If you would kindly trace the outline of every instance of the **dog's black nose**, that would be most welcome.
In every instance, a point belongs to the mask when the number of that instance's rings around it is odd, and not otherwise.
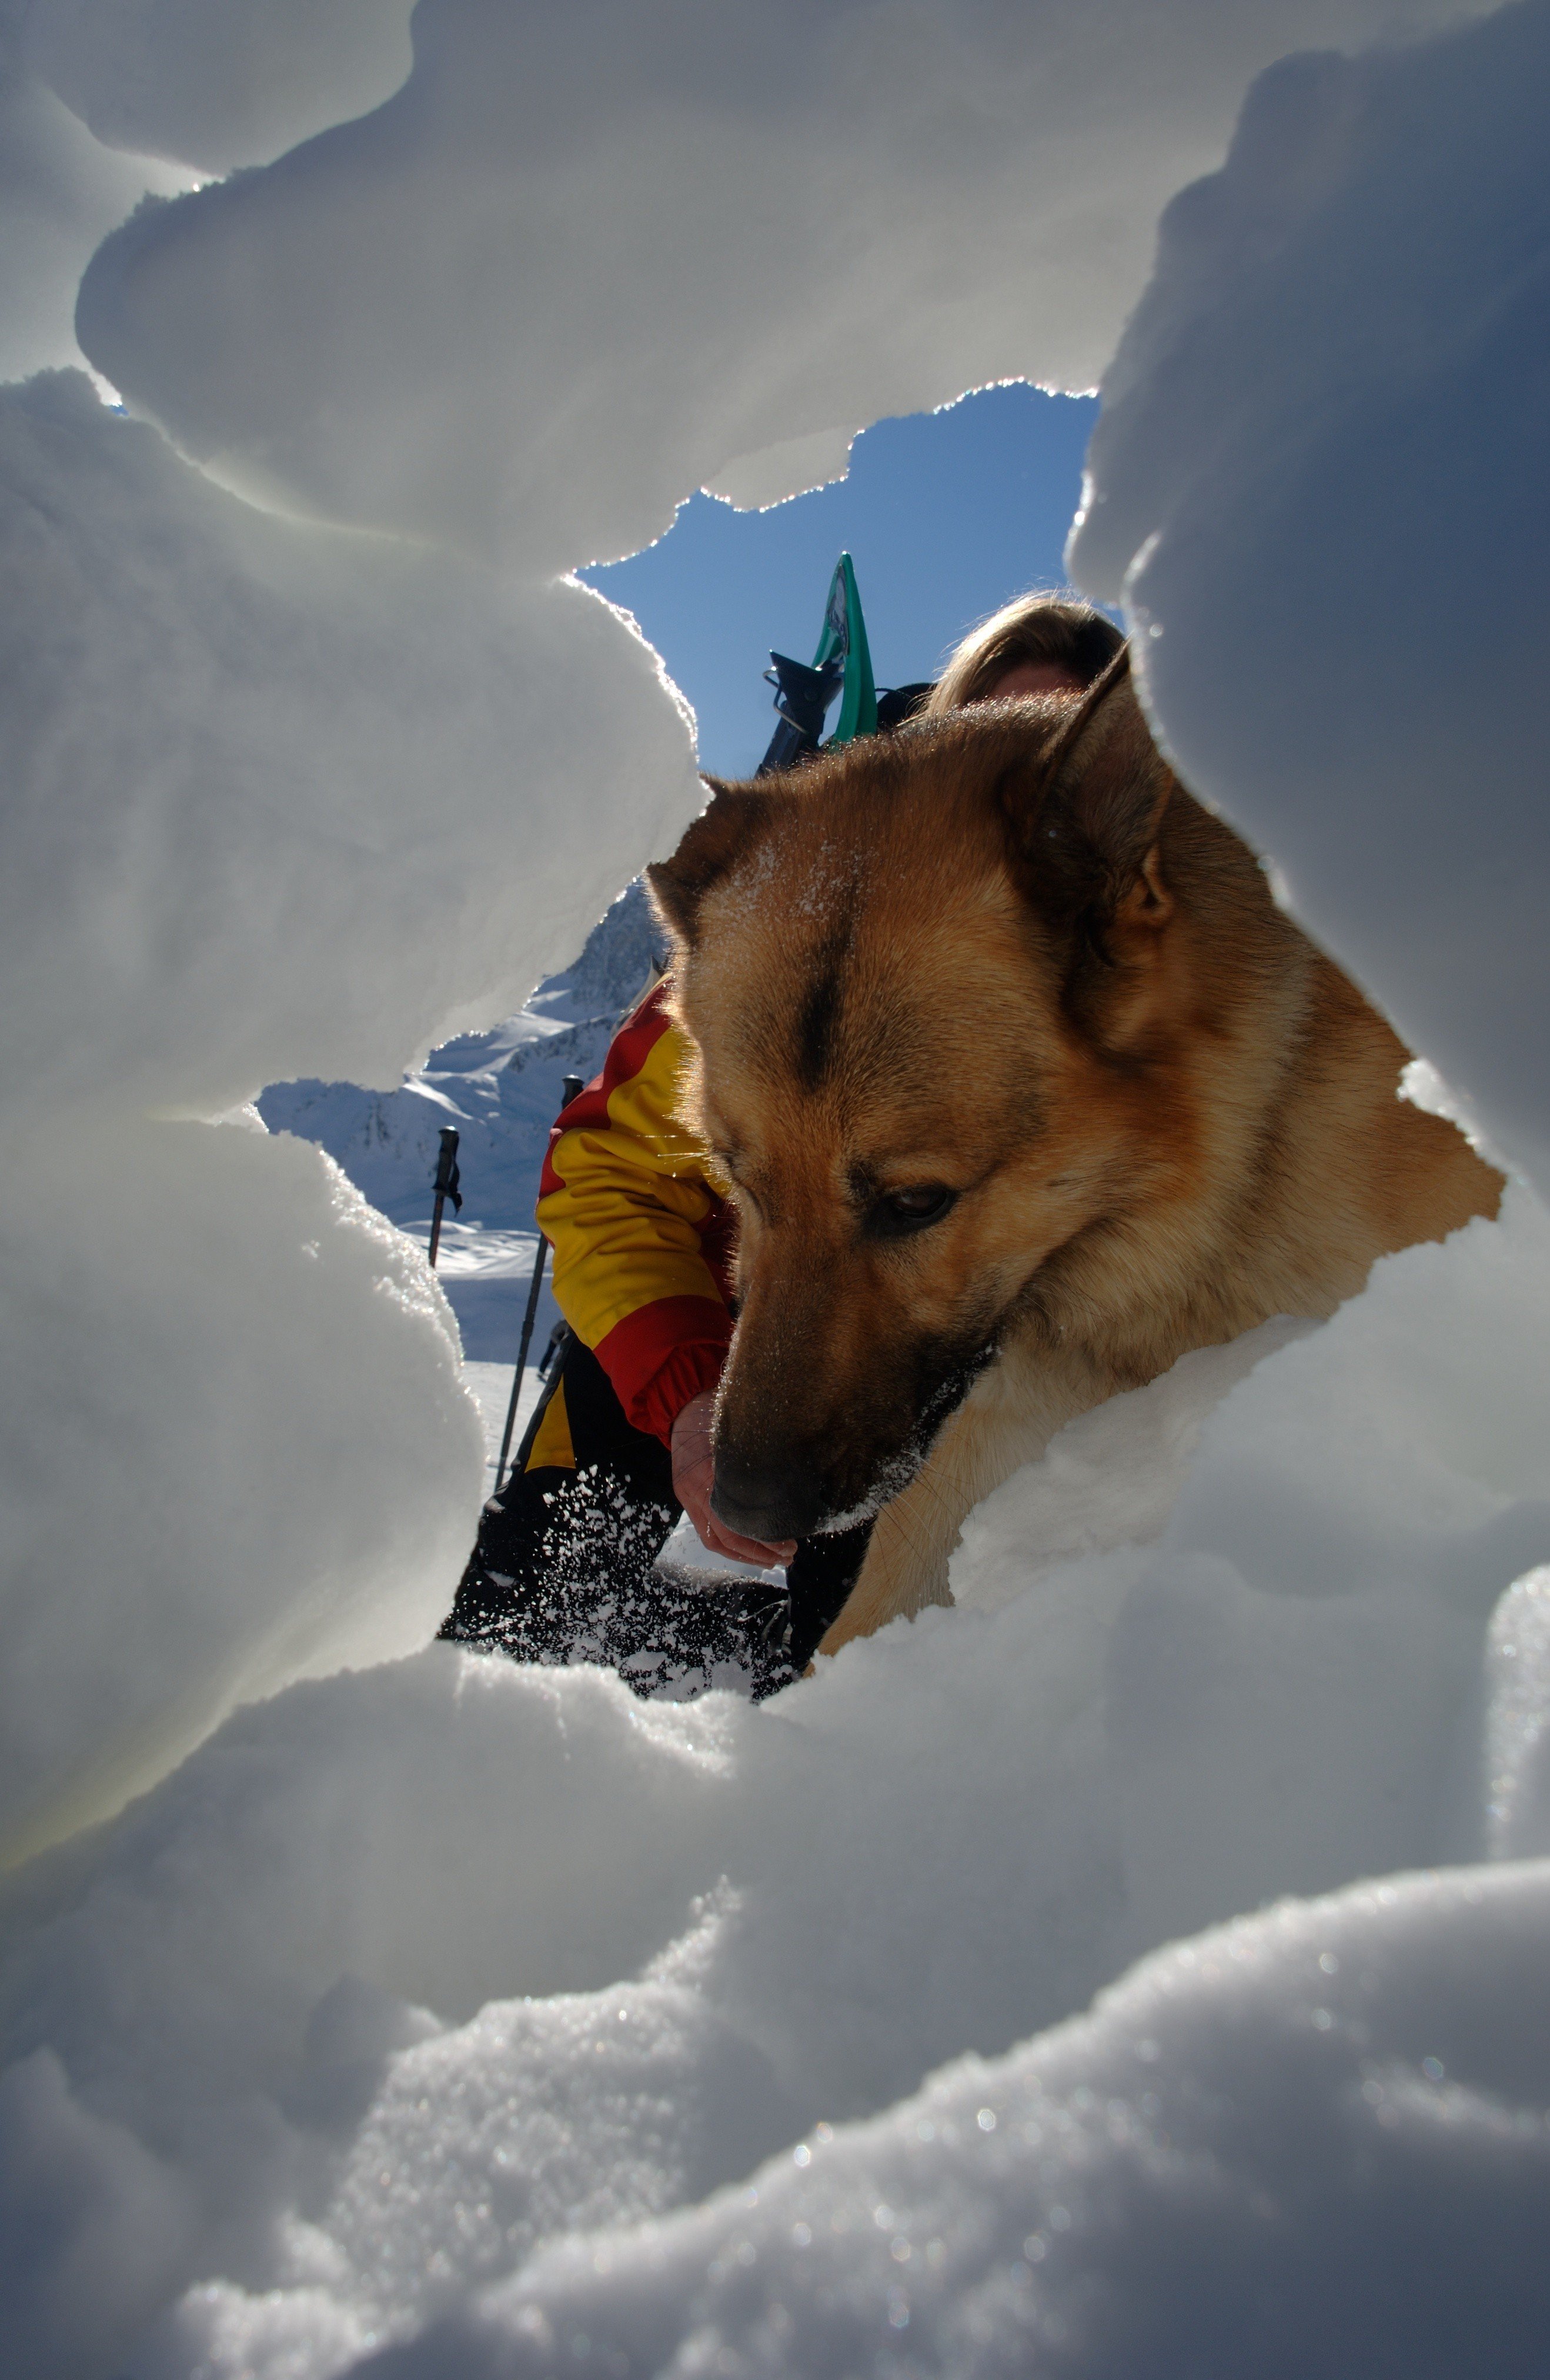
[[[718,1517],[741,1535],[769,1544],[810,1536],[825,1512],[822,1482],[811,1469],[777,1467],[746,1461],[732,1448],[718,1448],[711,1505]]]

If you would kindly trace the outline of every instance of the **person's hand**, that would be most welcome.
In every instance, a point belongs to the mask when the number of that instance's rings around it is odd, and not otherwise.
[[[715,1391],[704,1391],[690,1401],[679,1413],[672,1430],[671,1453],[673,1489],[706,1548],[762,1568],[786,1564],[794,1557],[795,1541],[769,1544],[746,1538],[727,1528],[714,1514],[709,1501],[714,1483],[712,1434]]]

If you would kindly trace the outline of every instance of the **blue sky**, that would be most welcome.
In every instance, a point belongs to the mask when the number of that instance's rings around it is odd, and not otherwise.
[[[1020,384],[983,391],[937,413],[880,421],[855,440],[848,480],[761,513],[742,513],[700,493],[682,506],[672,529],[654,546],[623,562],[579,574],[636,617],[698,713],[702,765],[718,774],[746,775],[757,766],[775,723],[770,690],[760,679],[770,646],[808,661],[817,639],[829,576],[842,548],[852,552],[878,685],[935,676],[945,653],[972,624],[1025,588],[1063,583],[1062,549],[1079,494],[1082,459],[1097,411],[1096,399],[1054,396]]]

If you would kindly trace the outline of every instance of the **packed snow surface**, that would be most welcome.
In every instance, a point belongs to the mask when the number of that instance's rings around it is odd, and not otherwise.
[[[390,96],[410,69],[409,0],[30,0],[21,48],[21,63],[54,91],[103,144],[218,172],[267,161],[333,123],[366,112]]]
[[[87,354],[117,387],[232,481],[353,521],[416,529],[551,570],[628,552],[666,529],[675,503],[701,483],[757,504],[836,475],[857,427],[1012,375],[1073,389],[1094,384],[1145,277],[1158,208],[1182,180],[1218,163],[1249,77],[1291,47],[1451,19],[1447,0],[1097,0],[1079,11],[1040,0],[890,0],[836,7],[825,0],[583,0],[549,11],[488,0],[420,0],[410,78],[383,105],[249,175],[138,217],[100,251],[83,283],[78,327]]]
[[[0,1857],[103,1811],[169,1766],[243,1695],[423,1640],[451,1599],[479,1497],[478,1422],[457,1376],[453,1319],[415,1251],[367,1211],[320,1154],[226,1123],[168,1121],[229,1114],[276,1076],[344,1075],[383,1085],[468,1017],[514,1011],[539,971],[574,954],[631,864],[670,842],[698,799],[687,733],[650,652],[599,598],[577,587],[527,590],[450,555],[264,517],[182,464],[154,431],[103,409],[80,374],[53,374],[0,393],[0,559],[8,709],[0,840],[0,976],[8,1028],[0,1075],[9,1335],[0,1470],[9,1492],[0,1576],[6,1641]]]
[[[0,1864],[101,1815],[163,1774],[236,1704],[301,1676],[402,1652],[426,1640],[445,1610],[467,1548],[481,1473],[478,1428],[462,1384],[450,1318],[417,1249],[370,1210],[328,1160],[300,1144],[235,1127],[71,1117],[8,1137],[0,1155],[0,1331],[7,1353],[0,1449],[6,1657],[0,1667]]]
[[[387,99],[409,68],[407,0],[4,0],[0,7],[0,188],[6,233],[0,249],[0,378],[18,378],[42,367],[79,364],[73,317],[79,277],[98,242],[144,198],[188,188],[200,173],[271,160],[306,136]]]
[[[254,511],[179,462],[154,431],[103,409],[81,375],[47,375],[0,395],[0,511],[8,662],[16,681],[6,765],[12,791],[0,829],[0,975],[8,1023],[0,1100],[101,1099],[121,1108],[219,1113],[281,1077],[324,1075],[387,1087],[473,1010],[482,1021],[517,1008],[538,974],[569,961],[619,888],[619,848],[669,847],[700,799],[684,721],[664,691],[654,655],[601,600],[577,586],[531,591],[436,551],[285,523]]]
[[[1221,807],[1278,865],[1293,909],[1346,962],[1544,1189],[1550,1182],[1550,1046],[1539,1024],[1549,998],[1541,922],[1550,892],[1542,715],[1550,494],[1542,438],[1550,392],[1550,188],[1541,156],[1542,100],[1550,79],[1550,6],[1528,0],[1421,46],[1286,59],[1255,83],[1222,172],[1181,193],[1163,216],[1156,273],[1106,378],[1085,517],[1071,552],[1075,575],[1097,595],[1124,600],[1135,623],[1147,697],[1188,783]]]
[[[1153,710],[1187,778],[1268,850],[1290,899],[1544,1187],[1542,704],[1545,0],[1460,23],[1441,0],[1012,7],[1009,0],[506,6],[394,0],[38,0],[0,9],[1,370],[71,363],[71,306],[89,356],[140,419],[54,370],[0,394],[5,1390],[0,1391],[0,2337],[27,2380],[472,2380],[527,2372],[846,2376],[1529,2374],[1544,2364],[1550,1923],[1550,1220],[1520,1182],[1500,1221],[1397,1257],[1319,1331],[1273,1325],[1082,1421],[973,1516],[952,1570],[958,1606],[858,1645],[771,1703],[643,1704],[595,1671],[527,1671],[429,1642],[472,1535],[482,1437],[449,1308],[416,1248],[313,1148],[255,1128],[254,1096],[447,1102],[519,1165],[507,1083],[490,1039],[696,805],[688,719],[629,625],[558,573],[653,536],[696,484],[757,504],[839,469],[858,424],[1004,373],[1106,388],[1075,568],[1131,608]],[[123,218],[140,193],[238,165],[230,177]]]
[[[399,2341],[388,2372],[854,2372],[1004,2373],[1039,2338],[1074,2373],[1229,2371],[1269,2301],[1287,2308],[1277,2371],[1338,2371],[1333,2338],[1370,2367],[1402,2292],[1404,2370],[1452,2370],[1439,2305],[1508,2372],[1528,2309],[1545,2313],[1542,2260],[1523,2254],[1550,2181],[1542,1991],[1550,1904],[1542,1868],[1474,1869],[1295,1906],[1165,1956],[1064,2032],[1015,2046],[1078,2011],[1138,1953],[1240,1910],[1441,1860],[1550,1852],[1549,1457],[1532,1402],[1550,1316],[1550,1220],[1520,1192],[1504,1220],[1385,1262],[1367,1293],[1311,1336],[1271,1327],[1206,1389],[1199,1359],[1073,1428],[983,1511],[953,1568],[961,1608],[895,1627],[769,1704],[643,1705],[596,1671],[528,1671],[442,1645],[246,1710],[115,1824],[32,1864],[11,1888],[0,1987],[8,2079],[0,2091],[0,2169],[48,2212],[5,2273],[15,2334],[38,2338],[42,2366],[181,2380],[322,2380]],[[1049,1535],[1097,1427],[1152,1479],[1148,1498],[1010,1593],[1018,1518]]]
[[[151,189],[165,195],[186,185],[187,175],[148,160],[127,158],[101,146],[44,82],[16,72],[15,30],[0,21],[0,197],[5,208],[6,237],[0,244],[0,375],[9,380],[42,367],[80,363],[73,327],[77,282],[97,243]]]

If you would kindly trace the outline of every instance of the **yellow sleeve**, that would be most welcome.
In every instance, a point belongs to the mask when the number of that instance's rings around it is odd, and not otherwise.
[[[599,1354],[634,1425],[667,1434],[674,1412],[701,1387],[714,1386],[732,1330],[723,1266],[730,1218],[724,1200],[707,1177],[704,1152],[678,1122],[673,1110],[688,1051],[682,1031],[666,1014],[659,994],[648,1000],[615,1038],[601,1075],[563,1113],[545,1165],[537,1219],[553,1246],[555,1299],[577,1337]]]

